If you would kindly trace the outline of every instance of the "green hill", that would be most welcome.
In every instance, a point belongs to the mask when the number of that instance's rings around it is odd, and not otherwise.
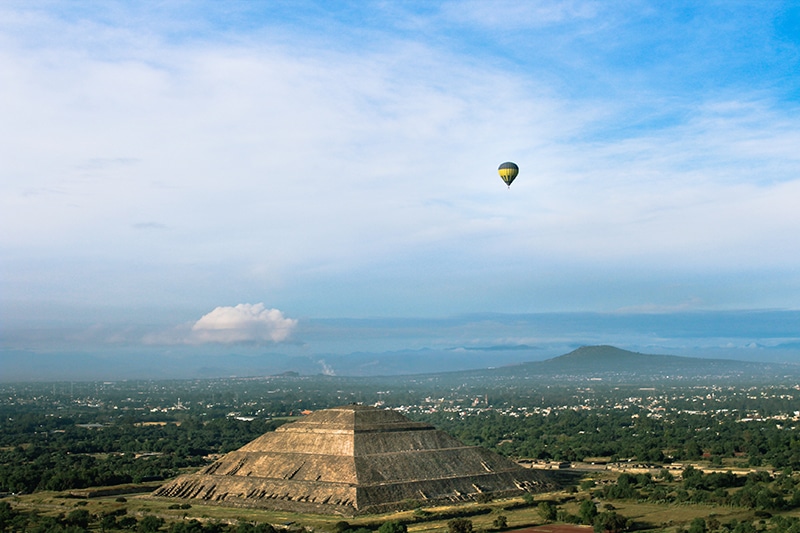
[[[720,359],[709,359],[667,355],[656,355],[633,352],[610,346],[584,346],[566,354],[551,359],[479,371],[464,373],[476,377],[534,380],[556,379],[562,381],[597,379],[607,381],[644,382],[673,379],[678,380],[761,380],[800,375],[800,365],[750,362]]]

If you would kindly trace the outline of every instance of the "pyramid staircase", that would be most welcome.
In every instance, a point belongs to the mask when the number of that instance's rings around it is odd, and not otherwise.
[[[551,487],[543,472],[523,468],[512,461],[480,447],[468,446],[427,424],[413,421],[394,411],[359,405],[351,405],[317,412],[265,434],[196,473],[181,476],[156,490],[152,496],[199,500],[233,506],[264,508],[316,513],[351,515],[389,511],[416,505],[473,500],[483,493],[498,497],[545,490]]]

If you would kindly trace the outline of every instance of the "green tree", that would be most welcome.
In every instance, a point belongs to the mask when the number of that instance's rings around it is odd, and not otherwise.
[[[117,526],[116,516],[113,514],[103,514],[100,520],[101,531],[104,532],[108,530],[114,530]]]
[[[343,533],[351,529],[351,525],[346,521],[339,521],[334,524],[333,529],[335,533]]]
[[[13,509],[11,505],[4,501],[0,501],[0,531],[5,531],[12,523],[19,513]]]
[[[138,523],[137,519],[133,516],[122,516],[117,522],[117,526],[123,529],[135,529]]]
[[[607,511],[597,515],[593,525],[595,533],[619,533],[628,529],[630,525],[630,521],[623,516],[613,511]]]
[[[493,524],[496,529],[504,529],[508,527],[507,517],[503,515],[499,515],[494,519]]]
[[[581,503],[578,514],[580,518],[582,523],[588,525],[593,525],[595,518],[598,514],[597,507],[595,503],[591,500],[586,500]]]
[[[473,524],[471,520],[463,518],[456,518],[448,521],[447,523],[448,529],[448,533],[473,533]]]
[[[66,516],[65,521],[65,525],[75,526],[83,529],[87,529],[91,520],[92,516],[86,509],[77,509],[72,511]]]
[[[557,515],[557,507],[549,502],[540,502],[537,507],[537,511],[541,518],[546,521],[552,521],[556,519]]]
[[[673,474],[663,467],[659,472],[657,478],[665,482],[673,482],[674,478]]]
[[[201,523],[194,519],[172,523],[168,531],[170,533],[203,533],[204,529]],[[237,529],[237,533],[253,533],[253,526],[250,524],[242,523]],[[249,526],[250,529],[242,529],[242,526]]]
[[[387,521],[382,524],[378,529],[378,533],[407,533],[407,527],[404,523],[397,521]]]
[[[691,521],[688,531],[688,533],[706,533],[707,531],[706,521],[701,517],[697,517]]]
[[[153,515],[147,515],[142,518],[142,520],[138,522],[137,531],[140,533],[154,533],[158,531],[164,523],[164,519]]]

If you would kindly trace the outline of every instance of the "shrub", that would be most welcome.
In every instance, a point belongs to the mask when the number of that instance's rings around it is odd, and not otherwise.
[[[447,522],[448,529],[448,533],[473,533],[473,524],[471,520],[463,518],[455,518]]]
[[[503,515],[499,515],[494,519],[493,524],[495,528],[500,529],[504,529],[508,527],[507,517]]]
[[[396,521],[387,521],[380,526],[377,533],[407,533],[407,526],[403,523]]]

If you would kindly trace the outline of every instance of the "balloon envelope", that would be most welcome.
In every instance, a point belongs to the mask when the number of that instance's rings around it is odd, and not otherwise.
[[[511,184],[517,176],[519,171],[518,167],[515,163],[511,162],[504,162],[498,167],[498,172],[503,181],[510,187]]]

